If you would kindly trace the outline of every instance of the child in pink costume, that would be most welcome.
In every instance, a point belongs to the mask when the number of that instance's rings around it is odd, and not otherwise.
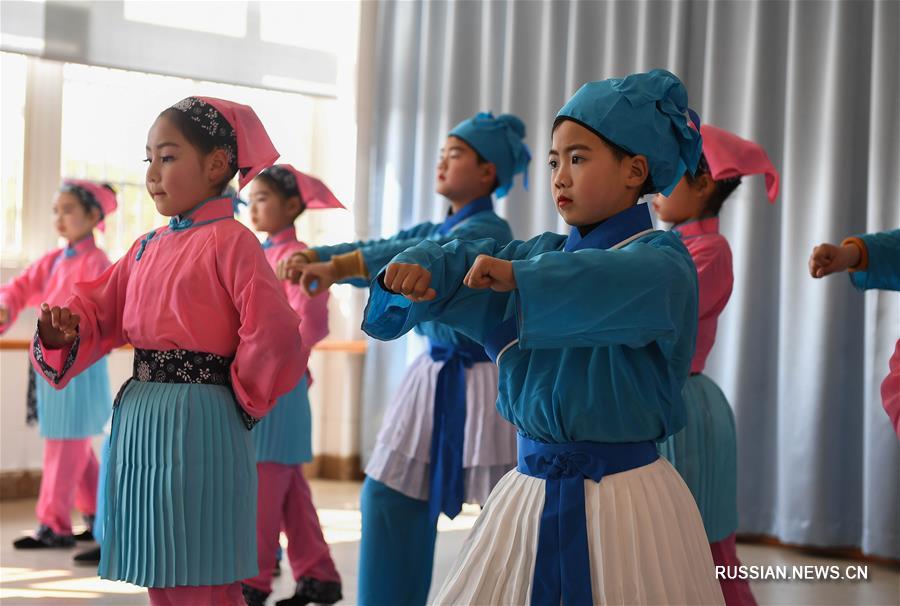
[[[28,398],[28,423],[38,421],[41,435],[45,440],[40,494],[36,509],[39,526],[34,536],[23,537],[13,542],[16,549],[30,549],[73,546],[75,540],[91,540],[96,504],[98,462],[90,443],[91,437],[101,433],[109,417],[112,405],[106,359],[101,357],[65,389],[58,392],[42,382],[34,382]],[[110,186],[83,180],[64,180],[53,202],[54,225],[59,235],[69,241],[66,246],[48,253],[7,284],[0,287],[0,335],[9,328],[23,309],[47,301],[56,304],[63,304],[71,294],[76,283],[96,278],[108,268],[110,263],[105,253],[96,246],[93,233],[94,228],[104,229],[104,219],[117,208],[116,193]],[[89,528],[75,537],[72,533],[71,512],[74,505],[82,513]],[[29,370],[31,383],[34,371]]]
[[[272,412],[253,431],[259,481],[258,492],[257,538],[259,575],[244,581],[244,598],[249,606],[263,606],[271,591],[280,529],[284,530],[288,540],[287,551],[296,584],[294,596],[277,602],[279,606],[302,605],[310,603],[333,603],[341,599],[341,581],[321,529],[308,484],[302,473],[302,463],[312,461],[311,432],[311,413],[307,390],[312,380],[309,371],[294,389],[280,398]],[[251,218],[257,230],[268,232],[269,236],[262,245],[268,263],[274,270],[279,262],[308,247],[297,239],[294,221],[306,209],[344,208],[325,184],[285,163],[265,170],[251,183]],[[287,300],[300,318],[301,348],[298,356],[306,365],[312,346],[328,335],[328,295],[309,297],[299,286],[281,282]]]
[[[146,185],[160,213],[170,218],[168,226],[154,230],[134,243],[123,258],[94,281],[79,284],[63,308],[43,304],[32,354],[34,368],[58,389],[110,350],[130,342],[134,347],[134,372],[115,400],[109,451],[100,577],[149,587],[151,604],[243,604],[239,581],[256,575],[256,470],[250,429],[306,372],[302,359],[282,354],[302,347],[296,319],[253,234],[233,218],[232,198],[221,195],[229,181],[239,172],[242,186],[279,157],[251,107],[213,98],[189,97],[162,112],[148,132]]]
[[[694,262],[698,277],[699,302],[696,347],[691,366],[691,374],[682,392],[686,404],[687,420],[685,428],[660,444],[660,451],[677,469],[695,497],[717,567],[725,567],[726,575],[719,579],[727,606],[755,606],[756,602],[746,579],[732,578],[740,563],[736,550],[735,534],[738,524],[737,489],[737,451],[735,421],[730,404],[712,379],[703,374],[707,357],[715,341],[718,318],[730,298],[733,286],[732,255],[727,239],[719,232],[719,213],[724,202],[741,183],[741,177],[756,174],[765,174],[769,200],[773,202],[778,192],[778,174],[762,147],[715,126],[702,125],[703,155],[696,175],[686,174],[669,196],[656,195],[654,206],[661,219],[674,225],[673,230],[680,235]]]

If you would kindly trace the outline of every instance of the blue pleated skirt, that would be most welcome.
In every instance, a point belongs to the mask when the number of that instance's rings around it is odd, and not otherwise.
[[[94,523],[92,528],[92,532],[94,539],[98,544],[102,544],[104,525],[104,519],[106,508],[106,498],[105,494],[106,486],[106,479],[108,471],[109,449],[109,436],[106,437],[100,450],[99,470],[97,494],[97,503]]]
[[[257,462],[272,462],[289,465],[304,463],[312,461],[311,428],[311,411],[308,396],[308,382],[305,376],[293,390],[278,399],[274,407],[251,432],[255,448]]]
[[[72,379],[66,387],[61,390],[57,390],[44,380],[36,380],[36,394],[39,429],[42,437],[49,439],[80,439],[90,437],[101,433],[111,413],[112,403],[106,358],[103,358]]]
[[[661,456],[667,458],[681,475],[697,502],[709,542],[713,543],[724,539],[736,531],[738,523],[737,500],[737,462],[735,422],[732,408],[716,383],[702,374],[688,378],[682,393],[686,405],[687,421],[685,428],[658,445]]]
[[[257,575],[256,521],[257,478],[250,432],[244,427],[231,390],[226,386],[131,381],[114,413],[108,453],[100,574],[101,578],[124,581],[144,587],[165,587],[227,584]]]

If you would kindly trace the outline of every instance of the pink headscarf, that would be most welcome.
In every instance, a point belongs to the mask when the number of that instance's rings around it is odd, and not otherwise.
[[[756,143],[743,139],[728,131],[705,123],[700,128],[703,144],[703,152],[714,180],[734,178],[748,175],[765,174],[767,192],[770,202],[774,202],[779,190],[779,175],[763,148]]]
[[[88,193],[100,208],[102,216],[100,221],[97,226],[101,231],[105,231],[105,224],[104,219],[116,210],[118,206],[117,200],[115,192],[100,184],[92,181],[77,179],[64,179],[63,184],[63,191],[65,191],[67,186],[81,189]]]
[[[206,113],[202,112],[202,106],[210,104],[228,123],[233,128],[236,146],[236,163],[238,168],[240,189],[248,183],[261,171],[275,162],[280,155],[272,143],[263,125],[254,111],[250,106],[211,97],[189,97],[172,106],[186,113],[206,130],[215,132],[216,121]]]
[[[268,176],[276,180],[286,192],[297,191],[306,208],[311,209],[345,208],[327,186],[319,179],[300,171],[289,164],[276,164],[265,171]]]

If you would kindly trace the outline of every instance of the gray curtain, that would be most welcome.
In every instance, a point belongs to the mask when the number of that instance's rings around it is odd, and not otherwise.
[[[900,294],[855,292],[843,276],[815,282],[806,273],[806,260],[815,243],[900,226],[900,117],[900,2],[837,2],[530,2],[379,2],[373,10],[371,44],[360,53],[372,53],[371,126],[366,132],[367,220],[362,231],[381,236],[418,221],[441,218],[446,208],[433,191],[433,167],[446,132],[457,121],[479,111],[514,112],[526,120],[533,157],[530,192],[517,189],[497,206],[521,239],[564,229],[550,197],[546,158],[551,123],[558,108],[582,82],[663,67],[677,73],[688,86],[691,104],[705,120],[762,143],[783,175],[782,191],[774,207],[766,202],[762,178],[749,178],[723,208],[722,229],[734,251],[736,284],[706,371],[720,384],[734,408],[738,427],[740,532],[769,534],[786,542],[820,546],[857,546],[872,554],[900,558],[900,445],[881,406],[879,388],[900,329]],[[370,452],[385,405],[392,397],[411,351],[409,343],[374,345],[367,360],[362,438],[364,455]]]

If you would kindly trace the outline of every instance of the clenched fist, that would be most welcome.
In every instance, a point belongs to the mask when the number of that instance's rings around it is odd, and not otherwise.
[[[858,246],[854,244],[847,244],[842,246],[826,243],[815,247],[809,259],[809,270],[812,277],[821,278],[833,273],[844,271],[859,264],[861,255]]]
[[[402,295],[414,302],[423,302],[433,300],[437,294],[435,290],[430,287],[431,272],[416,264],[392,263],[386,269],[383,280],[385,286],[388,290]]]
[[[281,260],[276,266],[276,277],[280,280],[287,280],[294,284],[299,284],[304,267],[310,264],[310,258],[303,251],[292,254],[291,256]]]
[[[51,307],[46,303],[42,303],[40,309],[40,316],[38,322],[38,331],[41,341],[47,349],[60,349],[73,341],[77,335],[77,328],[81,317],[71,312],[68,308],[55,306]]]
[[[310,297],[316,296],[328,290],[336,281],[335,269],[332,263],[328,262],[322,262],[318,263],[311,263],[303,265],[301,270],[302,276],[300,282],[302,290]]]
[[[463,281],[466,286],[473,289],[484,289],[489,288],[498,292],[508,292],[513,290],[517,287],[512,262],[484,255],[479,255],[468,272]]]

